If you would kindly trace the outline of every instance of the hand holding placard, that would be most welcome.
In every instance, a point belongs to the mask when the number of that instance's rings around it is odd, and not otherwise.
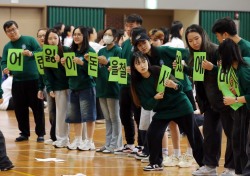
[[[23,71],[23,53],[22,55],[23,49],[9,49],[8,51],[7,64],[7,68],[11,71]]]
[[[73,52],[69,52],[67,53],[63,53],[65,60],[65,65],[64,63],[66,74],[66,76],[77,76],[77,67],[75,62],[73,61],[75,57],[75,53]]]
[[[38,52],[34,54],[36,62],[37,67],[39,72],[39,74],[44,75],[44,69],[43,56],[43,52]]]
[[[177,78],[183,80],[184,78],[183,68],[182,61],[182,55],[180,51],[177,51],[176,54],[176,61],[175,74],[175,78]]]
[[[156,91],[159,92],[164,92],[165,90],[165,86],[164,84],[166,79],[170,77],[171,71],[172,69],[164,65],[162,65],[160,74],[158,82],[157,89]]]
[[[205,59],[206,61],[206,52],[194,52],[194,59],[193,74],[193,81],[204,81],[204,76],[205,70],[206,69],[202,68],[202,63]]]
[[[55,55],[58,53],[58,47],[55,45],[45,45],[44,43],[43,48],[44,63],[44,67],[57,68],[58,68],[58,64],[55,59]]]

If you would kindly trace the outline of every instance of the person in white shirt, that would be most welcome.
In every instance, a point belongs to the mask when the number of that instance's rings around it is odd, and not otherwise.
[[[9,75],[7,79],[2,82],[3,98],[3,102],[4,103],[0,104],[0,110],[14,110],[13,103],[12,92],[11,94],[12,86],[13,76],[11,75]]]
[[[93,27],[88,27],[89,39],[89,45],[94,49],[97,54],[99,50],[104,47],[104,46],[100,44],[95,42],[97,38],[97,33],[95,28]]]
[[[70,25],[68,26],[66,26],[62,35],[62,42],[63,46],[71,47],[73,40],[73,39],[72,35],[74,30],[74,26]]]
[[[170,42],[169,42],[165,44],[164,45],[164,46],[168,46],[178,48],[185,48],[184,42],[182,40],[183,28],[183,24],[179,21],[173,21],[170,29]]]

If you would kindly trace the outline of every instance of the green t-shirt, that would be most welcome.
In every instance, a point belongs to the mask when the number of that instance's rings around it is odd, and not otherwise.
[[[88,63],[84,58],[84,54],[87,54],[85,53],[83,53],[75,52],[75,56],[80,58],[84,63],[84,66],[77,64],[77,72],[78,76],[69,76],[69,88],[72,90],[77,90],[75,91],[84,90],[93,87],[95,87],[96,84],[94,80],[93,81],[93,77],[88,75]],[[90,47],[87,53],[90,52],[94,52],[95,53],[94,49]]]
[[[66,74],[64,66],[59,62],[58,64],[58,68],[52,68],[44,67],[44,70],[45,74],[44,79],[47,91],[49,92],[54,91],[65,90],[69,88],[68,81],[68,77],[66,77]],[[70,50],[71,49],[67,47],[63,47],[63,52],[69,52]]]
[[[238,42],[238,46],[240,47],[242,57],[250,57],[250,42],[246,40],[242,39]]]
[[[41,51],[40,45],[38,43],[33,37],[27,36],[21,36],[19,39],[13,42],[14,41],[9,41],[4,47],[3,51],[1,65],[3,71],[6,67],[7,69],[8,50],[11,49],[24,49],[33,52]],[[24,60],[23,65],[23,71],[12,71],[13,77],[13,81],[20,81],[37,80],[39,77],[39,73],[37,68],[36,63],[34,56],[22,56],[24,57],[23,60]]]
[[[243,57],[244,61],[249,65],[243,65],[239,66],[237,70],[236,69],[236,74],[238,78],[239,88],[240,92],[240,96],[244,96],[246,100],[246,105],[249,110],[250,110],[250,57]]]
[[[155,50],[156,54],[158,58],[157,59],[160,63],[160,64],[164,63],[163,64],[173,69],[172,64],[173,62],[176,58],[176,54],[177,50],[181,52],[183,60],[187,60],[188,56],[188,50],[181,48],[174,48],[166,46],[162,46],[160,47],[156,47]],[[184,76],[184,80],[178,79],[176,80],[178,80],[182,83],[183,87],[183,91],[186,92],[192,90],[192,84],[187,75],[185,73]],[[172,74],[174,75],[174,70],[172,70]]]
[[[159,73],[155,73],[155,77],[152,73],[149,78],[142,78],[142,80],[138,81],[135,86],[141,105],[145,110],[152,110],[157,113],[153,116],[153,118],[164,119],[171,119],[180,117],[189,114],[193,112],[193,108],[189,100],[186,95],[182,90],[183,85],[179,82],[176,83],[179,85],[178,91],[171,88],[165,88],[164,97],[163,99],[159,100],[154,99],[154,96],[157,94],[156,89],[156,82],[158,81]],[[158,67],[156,66],[151,66],[154,67]],[[160,67],[157,68],[160,70]]]
[[[133,47],[131,43],[131,41],[132,40],[128,39],[127,40],[123,42],[122,46],[122,50],[121,57],[122,59],[126,59],[127,63],[127,66],[130,66],[131,62],[131,60],[133,52]],[[128,75],[127,80],[128,78],[127,85],[121,85],[121,87],[125,87],[124,86],[126,87],[130,85],[130,75]]]
[[[102,98],[113,98],[117,99],[119,98],[119,94],[120,88],[118,82],[114,82],[108,81],[109,75],[108,66],[110,65],[108,64],[104,66],[99,64],[98,71],[98,76],[96,79],[96,96]],[[107,47],[100,49],[98,53],[98,56],[104,56],[109,60],[110,57],[121,57],[121,48],[116,45],[109,50],[108,51]]]

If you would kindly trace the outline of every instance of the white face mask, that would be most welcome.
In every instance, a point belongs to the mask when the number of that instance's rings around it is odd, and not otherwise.
[[[114,38],[113,36],[104,35],[103,38],[104,43],[107,44],[111,44],[113,42]]]

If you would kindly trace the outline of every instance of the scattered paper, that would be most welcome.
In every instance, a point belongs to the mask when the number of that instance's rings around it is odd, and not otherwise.
[[[43,158],[45,159],[39,158],[34,158],[38,161],[45,162],[55,161],[53,162],[64,162],[65,160],[54,158]]]

